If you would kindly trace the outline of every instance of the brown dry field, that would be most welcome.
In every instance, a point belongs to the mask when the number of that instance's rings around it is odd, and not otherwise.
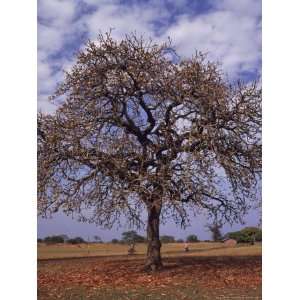
[[[261,299],[261,245],[240,245],[226,249],[222,243],[197,243],[190,246],[191,251],[187,253],[183,252],[183,244],[163,244],[162,251],[164,269],[156,273],[146,273],[142,270],[146,246],[142,244],[137,246],[137,255],[130,256],[126,255],[128,247],[124,245],[101,244],[75,246],[66,245],[62,246],[38,246],[38,299],[97,299],[101,300],[124,299],[136,300],[151,299],[187,299],[191,300],[202,299],[226,299],[230,300]]]

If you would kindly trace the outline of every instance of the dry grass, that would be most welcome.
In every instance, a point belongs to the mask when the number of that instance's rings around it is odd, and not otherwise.
[[[92,244],[70,245],[66,244],[58,245],[52,245],[38,244],[38,259],[45,259],[68,258],[74,257],[115,256],[120,256],[127,255],[128,247],[127,245],[105,243],[101,244]],[[257,255],[261,255],[261,244],[257,244],[253,246],[245,245],[240,245],[230,248],[225,247],[223,243],[202,242],[190,244],[190,251],[186,253],[183,249],[183,244],[179,243],[163,244],[162,249],[162,254],[164,257],[177,256],[221,256],[238,256]],[[146,244],[136,244],[136,255],[145,255],[146,251]]]

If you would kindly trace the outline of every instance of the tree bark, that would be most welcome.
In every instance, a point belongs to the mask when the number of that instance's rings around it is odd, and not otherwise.
[[[145,270],[149,270],[156,271],[161,268],[162,268],[161,256],[160,252],[161,246],[161,244],[159,236],[159,226],[161,206],[156,204],[157,205],[153,204],[152,206],[148,207],[148,215],[147,234],[148,246],[147,253],[147,257],[145,266]]]

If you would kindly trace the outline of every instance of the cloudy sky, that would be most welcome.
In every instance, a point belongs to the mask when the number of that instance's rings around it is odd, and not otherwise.
[[[95,39],[100,31],[104,33],[113,28],[112,35],[117,39],[121,39],[125,34],[133,32],[152,38],[157,41],[165,41],[170,37],[180,57],[190,56],[196,49],[207,54],[209,59],[219,62],[225,75],[233,81],[239,78],[247,81],[259,78],[261,71],[261,0],[152,0],[146,1],[128,0],[119,1],[93,0],[38,0],[38,109],[44,112],[51,112],[55,111],[55,106],[48,101],[48,96],[52,94],[57,83],[63,79],[63,70],[67,70],[74,62],[74,53],[83,47],[87,39]],[[95,226],[86,224],[79,224],[61,215],[51,220],[39,220],[38,229],[38,236],[59,233],[65,233],[72,235],[92,236],[100,231]],[[208,233],[202,228],[205,221],[197,219],[189,229],[188,232],[198,233],[201,238],[208,238]],[[171,222],[163,228],[162,232],[184,237],[186,233],[176,228]],[[246,221],[247,225],[258,225],[258,212],[254,211],[248,217]],[[120,235],[116,229],[112,232],[102,231],[100,235],[105,239]]]

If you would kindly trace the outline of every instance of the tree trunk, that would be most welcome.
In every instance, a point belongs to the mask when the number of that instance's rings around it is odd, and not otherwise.
[[[148,215],[147,234],[148,246],[147,253],[147,257],[145,266],[145,270],[150,270],[155,271],[161,268],[162,268],[161,256],[160,253],[161,243],[159,237],[159,222],[161,207],[154,204],[154,205],[148,208]]]

